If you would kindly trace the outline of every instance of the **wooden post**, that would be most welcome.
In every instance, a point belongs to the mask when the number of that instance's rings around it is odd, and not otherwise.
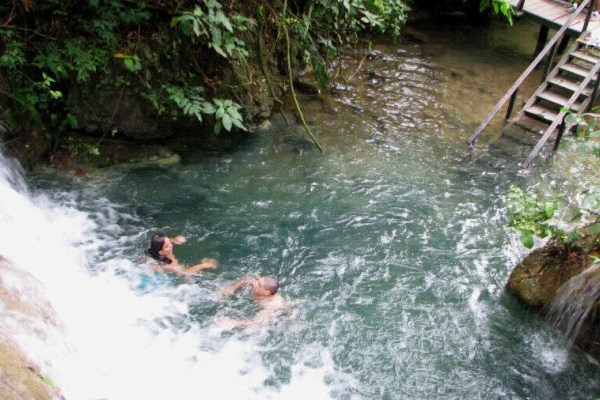
[[[565,118],[563,118],[561,125],[556,137],[552,151],[555,152],[558,150],[558,147],[561,139],[564,133],[566,127]]]
[[[562,39],[557,51],[559,55],[562,55],[564,52],[568,44],[570,37],[567,35],[565,35]]]
[[[582,33],[586,31],[588,27],[592,14],[594,11],[596,0],[592,0],[590,3],[586,16],[584,24],[582,28]]]
[[[591,101],[589,103],[585,111],[585,112],[589,112],[591,109],[598,94],[598,91],[600,83],[600,78],[598,75],[595,77],[595,81],[594,83],[592,92],[590,96]]]
[[[516,88],[510,99],[505,118],[505,121],[509,121],[511,117],[516,99],[518,91],[518,88]]]
[[[536,47],[536,48],[534,52],[534,57],[536,57],[541,51],[544,47],[547,40],[549,29],[549,27],[541,24]]]
[[[553,60],[557,49],[556,48],[556,42],[552,47],[547,57],[545,69],[543,75],[542,73],[541,82],[543,83],[546,79],[551,69]],[[563,40],[569,36],[564,35]]]

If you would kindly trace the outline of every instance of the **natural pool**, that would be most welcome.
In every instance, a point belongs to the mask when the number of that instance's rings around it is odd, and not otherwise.
[[[69,398],[146,399],[196,399],[208,396],[255,398],[421,399],[426,398],[590,398],[600,395],[600,368],[513,301],[502,289],[513,266],[526,254],[513,233],[507,229],[503,198],[510,184],[536,184],[545,179],[551,164],[524,173],[517,167],[531,149],[516,142],[499,138],[493,127],[472,150],[464,142],[527,64],[527,43],[535,44],[535,27],[523,21],[510,33],[501,23],[488,30],[442,24],[421,29],[429,35],[428,43],[376,43],[358,75],[331,95],[303,99],[306,116],[326,151],[323,155],[289,133],[302,131],[297,125],[289,129],[277,115],[269,128],[227,154],[182,153],[182,163],[166,167],[115,168],[104,172],[101,179],[76,179],[38,174],[30,180],[35,190],[23,199],[3,185],[3,197],[17,200],[3,202],[2,241],[26,267],[31,247],[45,249],[50,242],[64,253],[30,269],[42,280],[69,333],[53,351],[38,350],[52,361],[49,370]],[[257,311],[247,292],[226,300],[218,290],[240,277],[270,274],[281,278],[281,292],[294,310],[263,329],[235,332],[222,331],[215,322],[223,316],[246,317]],[[218,258],[220,267],[192,280],[173,279],[140,289],[148,271],[138,262],[152,233],[185,234],[189,242],[175,250],[181,262],[191,264],[203,257]],[[29,235],[25,244],[13,238],[20,230]],[[350,72],[358,57],[344,59]],[[510,43],[513,34],[526,40]]]

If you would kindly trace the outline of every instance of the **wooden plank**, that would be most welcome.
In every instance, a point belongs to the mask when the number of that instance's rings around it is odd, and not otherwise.
[[[534,118],[529,117],[526,115],[521,115],[519,118],[515,119],[514,124],[515,125],[525,129],[529,131],[537,133],[541,136],[542,133],[548,128],[548,124],[540,121]]]
[[[600,58],[583,51],[577,51],[570,54],[575,58],[585,61],[589,63],[594,64],[600,60]]]
[[[562,87],[573,92],[577,90],[579,88],[579,84],[567,79],[566,79],[559,76],[549,79],[549,83],[553,85]],[[588,87],[583,90],[582,95],[586,96],[590,96],[592,91],[592,89]]]
[[[523,13],[531,19],[541,24],[554,29],[559,29],[573,14],[568,11],[570,4],[565,1],[551,0],[526,0],[523,7]],[[568,29],[569,35],[572,36],[578,35],[582,31],[587,15],[587,6],[576,18]],[[600,30],[600,20],[591,20],[586,30],[593,31]],[[514,7],[518,4],[518,0],[510,0]]]
[[[538,96],[539,98],[559,106],[561,108],[565,107],[569,100],[569,99],[557,93],[550,91],[542,91]],[[572,104],[571,109],[574,111],[579,111],[581,104],[576,102]]]
[[[526,115],[531,116],[538,119],[541,119],[550,123],[553,122],[558,115],[558,113],[553,111],[549,109],[538,105],[535,105],[528,108],[524,111]]]
[[[567,72],[577,76],[581,78],[585,78],[588,74],[590,70],[576,66],[572,64],[566,64],[562,66],[561,65],[560,69]],[[594,81],[594,79],[591,80]]]
[[[524,10],[529,11],[538,11],[543,10],[558,9],[560,6],[552,2],[543,0],[541,1],[533,2],[529,3],[531,2],[529,0],[525,0]]]

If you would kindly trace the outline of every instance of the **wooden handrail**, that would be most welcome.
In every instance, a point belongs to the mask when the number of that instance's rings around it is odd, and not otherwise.
[[[473,145],[484,129],[498,112],[511,97],[530,74],[538,65],[541,61],[563,35],[577,17],[592,0],[584,0],[562,27],[557,32],[536,57],[529,66],[514,83],[485,119],[477,128],[471,137],[467,141],[468,145]],[[588,19],[591,15],[591,12],[588,12]]]

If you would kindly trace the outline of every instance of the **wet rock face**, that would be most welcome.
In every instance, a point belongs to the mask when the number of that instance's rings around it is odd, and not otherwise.
[[[534,250],[517,265],[511,274],[506,285],[506,290],[524,305],[547,320],[551,317],[547,314],[562,286],[572,278],[580,274],[591,266],[595,260],[590,256],[598,253],[597,237],[586,236],[570,246],[561,245],[555,240],[550,240],[544,247]],[[600,361],[600,305],[597,300],[594,304],[576,304],[573,308],[584,307],[589,307],[589,314],[582,320],[581,328],[575,338],[571,338],[576,345]],[[556,329],[562,329],[559,325]]]
[[[63,398],[61,392],[34,361],[30,359],[29,352],[22,348],[12,337],[24,334],[21,332],[30,332],[44,340],[44,333],[39,327],[41,323],[54,326],[59,325],[53,310],[50,304],[36,297],[32,290],[20,290],[19,285],[12,287],[16,282],[34,280],[30,275],[15,268],[11,263],[0,255],[0,319],[4,322],[0,329],[0,399],[35,399],[46,400]],[[9,285],[6,280],[13,282]],[[26,297],[23,293],[27,293]]]
[[[135,140],[145,140],[156,139],[170,136],[173,132],[168,130],[151,105],[135,94],[132,90],[103,89],[72,87],[73,96],[69,100],[72,109],[77,111],[75,115],[78,122],[78,127],[91,135],[102,135],[108,132],[117,131],[127,138]]]
[[[111,138],[115,132],[116,137],[137,142],[168,139],[175,137],[211,137],[213,133],[213,123],[211,115],[205,115],[204,124],[193,117],[180,115],[173,119],[174,110],[167,110],[161,113],[140,94],[136,88],[125,88],[121,89],[84,87],[74,86],[71,90],[71,95],[68,101],[77,121],[77,129],[81,134],[97,138]],[[224,131],[222,137],[229,134]]]
[[[527,306],[537,311],[542,311],[544,307],[550,304],[561,286],[572,277],[583,271],[592,262],[577,252],[571,251],[564,246],[557,245],[555,241],[550,241],[547,245],[532,252],[514,269],[510,276],[506,287],[507,291]]]

